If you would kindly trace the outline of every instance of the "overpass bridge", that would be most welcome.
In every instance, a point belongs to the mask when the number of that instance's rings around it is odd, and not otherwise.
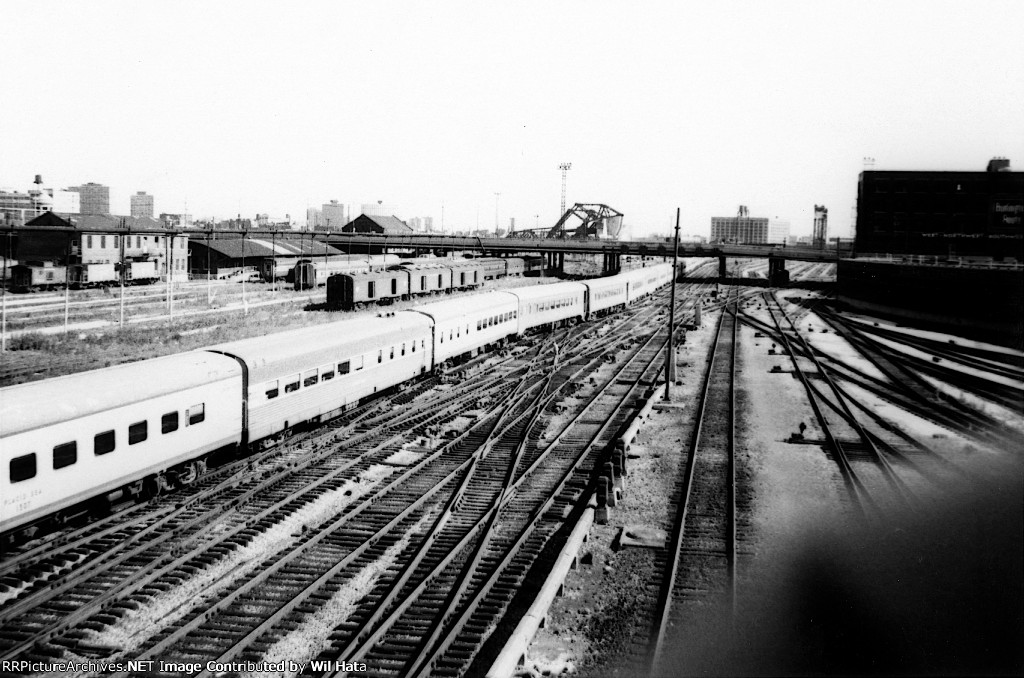
[[[439,255],[453,251],[472,251],[484,256],[512,256],[518,254],[538,254],[545,257],[548,267],[563,270],[565,253],[601,255],[603,259],[603,272],[613,273],[619,270],[622,256],[656,257],[668,258],[674,254],[672,240],[611,241],[605,240],[494,238],[429,234],[398,234],[330,233],[327,238],[329,244],[348,253],[386,253],[404,250],[418,256],[430,252]],[[718,258],[720,275],[725,278],[727,258],[768,258],[770,274],[784,271],[786,260],[836,263],[841,256],[850,256],[850,252],[799,246],[718,244],[679,243],[679,257]]]

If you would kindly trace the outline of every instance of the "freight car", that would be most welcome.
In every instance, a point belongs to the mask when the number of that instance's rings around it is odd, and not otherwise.
[[[116,264],[97,264],[75,264],[69,267],[68,272],[70,286],[77,289],[81,288],[117,284],[119,280]]]
[[[302,258],[295,263],[291,272],[291,280],[296,290],[312,289],[313,287],[326,285],[330,276],[345,273],[355,273],[379,269],[396,264],[402,261],[396,254],[362,256],[358,255],[339,255],[334,257],[320,258]]]
[[[19,264],[11,267],[11,283],[12,291],[22,292],[35,291],[63,287],[66,283],[67,270],[65,266],[60,266],[49,263],[41,263],[39,264]]]
[[[518,336],[548,326],[577,321],[597,305],[591,300],[598,283],[568,282],[458,298],[417,307],[386,317],[351,319],[213,346],[207,349],[0,389],[0,543],[33,533],[42,522],[60,522],[77,513],[95,510],[119,499],[139,497],[191,483],[204,472],[209,455],[218,450],[244,450],[266,446],[297,427],[327,419],[371,396]],[[654,266],[625,279],[628,304],[649,294],[671,277],[671,266]],[[629,289],[633,277],[641,283]]]

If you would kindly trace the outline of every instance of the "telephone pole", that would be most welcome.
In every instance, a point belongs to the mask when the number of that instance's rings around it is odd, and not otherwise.
[[[672,280],[670,282],[670,306],[669,323],[668,344],[666,356],[666,383],[664,400],[669,401],[671,385],[675,378],[674,320],[675,314],[675,299],[678,253],[680,221],[680,208],[677,208],[675,231]]]

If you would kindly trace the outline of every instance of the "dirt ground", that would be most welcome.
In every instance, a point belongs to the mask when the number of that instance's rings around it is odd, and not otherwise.
[[[711,599],[689,609],[689,620],[671,631],[660,675],[789,675],[795,673],[857,674],[999,672],[1024,664],[1013,635],[1021,628],[1021,464],[987,455],[982,460],[1005,471],[985,473],[989,483],[980,487],[933,487],[925,511],[887,515],[876,521],[865,521],[836,464],[820,443],[823,437],[788,356],[770,353],[772,342],[743,325],[738,360],[738,565],[735,609]],[[644,640],[633,623],[654,560],[651,549],[619,547],[618,539],[626,526],[659,526],[666,520],[672,476],[683,469],[696,392],[700,385],[717,315],[705,315],[704,329],[691,333],[677,360],[682,386],[673,388],[671,402],[658,404],[631,451],[623,503],[612,509],[608,525],[594,525],[579,568],[571,572],[528,652],[521,676],[574,674],[589,677],[639,675],[634,661]],[[953,441],[933,436],[934,428],[907,424],[906,429],[947,449]],[[806,426],[803,441],[792,441],[802,421]]]

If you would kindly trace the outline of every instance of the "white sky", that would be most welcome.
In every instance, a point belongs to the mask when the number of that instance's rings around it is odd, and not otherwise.
[[[863,157],[875,157],[877,169],[983,169],[992,156],[1008,156],[1015,169],[1024,169],[1024,2],[618,2],[24,2],[0,1],[0,185],[26,190],[37,172],[56,189],[93,181],[111,186],[113,212],[128,214],[130,194],[141,189],[155,195],[157,211],[221,217],[262,212],[305,219],[305,208],[335,199],[348,203],[386,201],[401,218],[432,215],[439,227],[443,202],[446,227],[494,227],[497,191],[502,228],[513,215],[519,228],[553,224],[559,216],[561,162],[571,162],[566,202],[602,202],[624,212],[636,235],[669,231],[679,205],[685,233],[709,233],[710,216],[730,216],[744,203],[754,215],[789,219],[794,234],[810,234],[814,203],[830,208],[830,235],[848,236]]]

